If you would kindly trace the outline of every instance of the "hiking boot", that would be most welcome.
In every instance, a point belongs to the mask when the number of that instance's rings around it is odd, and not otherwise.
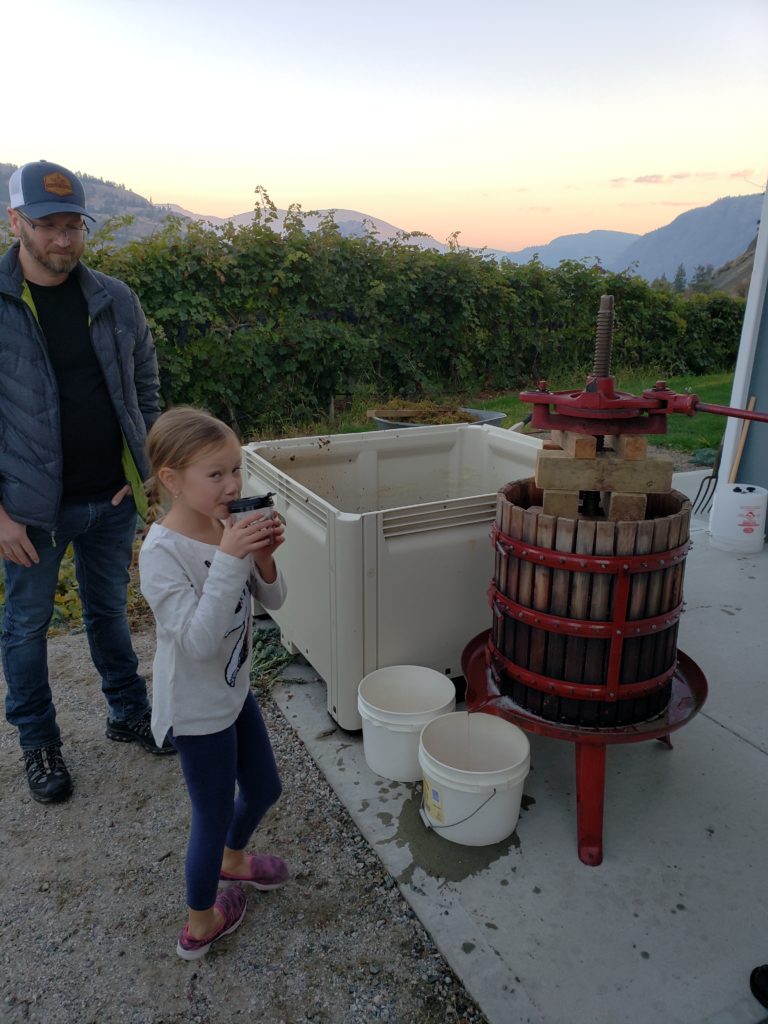
[[[768,1008],[768,963],[755,968],[751,973],[750,978],[750,989],[755,998],[760,1002],[762,1006]]]
[[[224,882],[230,884],[238,884],[251,887],[262,891],[266,891],[278,888],[284,885],[289,879],[289,871],[288,866],[284,860],[276,855],[262,854],[248,854],[249,869],[246,875],[237,875],[220,872],[220,879]]]
[[[61,754],[61,744],[57,742],[42,748],[23,751],[26,774],[31,794],[36,801],[42,803],[52,803],[64,801],[69,797],[73,789],[72,781]]]
[[[242,890],[236,886],[224,890],[217,896],[214,906],[219,910],[223,917],[223,923],[209,935],[200,939],[190,937],[187,924],[180,934],[177,945],[177,953],[184,960],[195,960],[205,956],[213,943],[222,937],[231,933],[239,926],[243,919],[246,909],[246,899]]]
[[[128,721],[118,721],[108,718],[106,729],[106,737],[119,742],[136,742],[144,749],[151,753],[158,755],[172,754],[176,753],[175,748],[168,737],[166,736],[161,747],[156,744],[151,728],[151,709],[147,709],[139,718]]]

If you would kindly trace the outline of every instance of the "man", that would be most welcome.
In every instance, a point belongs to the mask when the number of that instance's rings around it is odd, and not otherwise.
[[[127,582],[138,509],[142,511],[142,479],[148,472],[143,449],[147,428],[158,415],[159,382],[153,342],[137,297],[124,282],[91,270],[81,263],[87,229],[84,187],[76,175],[63,167],[43,160],[22,166],[11,175],[8,215],[16,241],[0,261],[0,552],[6,577],[1,654],[7,687],[6,718],[18,729],[29,786],[34,799],[45,804],[67,799],[73,784],[61,753],[61,741],[48,677],[46,640],[61,560],[69,544],[73,544],[79,592],[90,650],[109,709],[105,735],[112,740],[135,743],[155,754],[174,752],[168,740],[159,748],[152,737],[145,679],[137,674],[138,662],[132,646],[127,619]]]

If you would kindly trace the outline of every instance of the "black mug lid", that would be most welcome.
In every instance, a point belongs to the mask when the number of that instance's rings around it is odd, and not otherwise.
[[[274,505],[272,498],[275,492],[268,492],[266,495],[242,497],[229,503],[229,511],[233,513],[253,511],[266,507],[270,507]]]

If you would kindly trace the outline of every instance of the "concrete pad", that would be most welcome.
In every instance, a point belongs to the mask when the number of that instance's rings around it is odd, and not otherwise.
[[[680,647],[700,665],[709,679],[710,697],[699,715],[673,736],[673,751],[655,741],[611,747],[608,752],[603,864],[587,868],[577,857],[574,754],[572,744],[530,735],[532,766],[516,831],[495,846],[473,848],[452,844],[425,827],[419,815],[420,784],[393,783],[375,776],[366,765],[361,735],[342,732],[327,714],[323,682],[283,682],[274,690],[278,703],[457,974],[493,1024],[646,1024],[758,1024],[768,1017],[748,991],[751,967],[768,960],[768,886],[764,883],[768,837],[768,631],[764,624],[768,600],[768,554],[734,555],[709,546],[705,520],[694,521],[694,548],[688,558]],[[702,473],[677,475],[675,486],[694,494]]]

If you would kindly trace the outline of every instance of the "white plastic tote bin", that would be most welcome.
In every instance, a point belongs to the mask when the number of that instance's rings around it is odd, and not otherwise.
[[[729,483],[718,488],[715,495],[709,523],[710,541],[713,546],[724,550],[745,553],[759,552],[764,545],[766,522],[766,508],[768,501],[768,489],[755,485]]]
[[[383,777],[394,781],[414,782],[422,777],[418,756],[420,734],[423,727],[434,718],[455,710],[455,688],[451,679],[431,669],[418,666],[394,666],[376,670],[361,681],[358,693],[358,707],[362,720],[364,754],[370,770]]]
[[[423,796],[422,817],[439,835],[453,842],[470,846],[482,846],[500,842],[513,832],[518,820],[524,784],[530,768],[530,750],[527,735],[514,724],[494,715],[480,713],[455,712],[435,719],[422,730],[419,748],[419,761],[423,774]]]
[[[468,640],[489,625],[487,592],[495,561],[488,533],[495,518],[497,490],[509,481],[532,476],[540,440],[496,427],[468,424],[443,425],[257,442],[243,447],[244,494],[274,493],[275,507],[286,525],[286,540],[275,556],[288,584],[285,604],[271,613],[289,650],[302,653],[327,684],[327,710],[343,729],[359,730],[362,725],[357,703],[359,681],[375,669],[396,665],[421,665],[454,677],[461,674],[461,653]]]

